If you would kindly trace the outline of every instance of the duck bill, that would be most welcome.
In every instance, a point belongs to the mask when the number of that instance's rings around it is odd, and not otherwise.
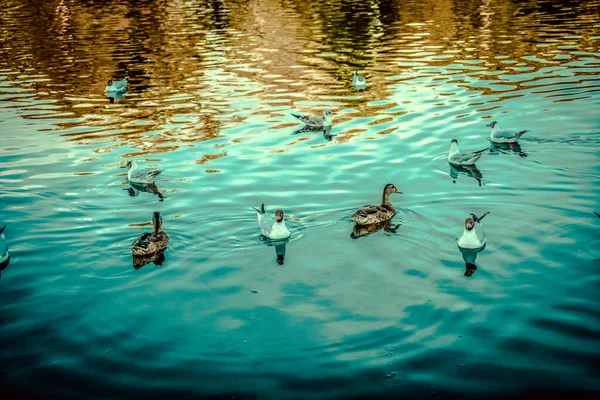
[[[124,166],[120,166],[121,169],[127,168],[127,165],[122,165]]]
[[[487,123],[486,127],[492,127],[492,123],[488,124]]]
[[[402,192],[397,189],[396,188],[395,193],[402,194],[404,193]]]

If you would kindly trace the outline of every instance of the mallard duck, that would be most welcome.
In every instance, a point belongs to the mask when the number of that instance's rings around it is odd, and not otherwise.
[[[129,182],[140,183],[148,183],[155,177],[165,170],[152,170],[140,168],[135,161],[127,161],[126,165],[120,167],[123,168],[128,168],[128,178]]]
[[[289,238],[291,234],[286,225],[284,218],[284,214],[282,210],[275,210],[275,219],[273,220],[267,217],[263,203],[260,210],[253,208],[257,213],[258,222],[261,229],[262,234],[266,237],[273,240],[280,240]]]
[[[380,206],[367,205],[361,208],[352,215],[355,225],[368,225],[382,222],[391,219],[396,214],[396,210],[390,202],[389,198],[392,193],[397,193],[402,194],[392,183],[387,183],[384,188],[382,198],[382,202]]]
[[[155,211],[152,218],[153,230],[151,233],[142,233],[132,244],[132,253],[136,256],[147,256],[151,255],[158,256],[160,252],[164,251],[168,243],[168,236],[162,229],[162,218],[159,212]]]
[[[126,87],[128,83],[128,77],[126,77],[122,80],[117,81],[109,80],[105,88],[105,92],[122,92],[126,90]]]
[[[5,226],[0,229],[0,271],[4,269],[8,265],[10,261],[10,257],[7,242],[4,233],[6,226]]]
[[[367,84],[366,79],[358,74],[358,71],[355,71],[353,75],[353,85],[356,90],[361,91],[365,90]]]
[[[452,165],[459,166],[463,166],[474,165],[477,160],[482,156],[484,152],[489,149],[484,149],[472,152],[465,151],[461,152],[459,150],[458,143],[458,139],[452,139],[450,145],[447,161]]]
[[[478,217],[474,214],[471,214],[472,217],[465,219],[465,228],[461,237],[458,241],[458,247],[465,249],[477,249],[482,247],[486,244],[486,240],[485,233],[482,226],[481,221],[489,212],[487,212],[480,217]]]
[[[305,124],[312,127],[328,127],[332,125],[332,116],[331,118],[332,112],[329,110],[323,110],[323,117],[315,116],[309,116],[293,113],[290,114]]]
[[[490,140],[495,143],[513,143],[518,141],[518,140],[524,133],[529,132],[529,130],[515,131],[508,131],[510,130],[502,131],[499,130],[499,126],[496,120],[485,126],[491,128],[490,136]]]

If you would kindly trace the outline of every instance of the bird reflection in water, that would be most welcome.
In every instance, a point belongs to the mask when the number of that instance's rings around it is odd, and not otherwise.
[[[123,96],[123,95],[128,93],[126,89],[122,90],[124,91],[112,92],[107,92],[106,94],[108,98],[110,103],[113,104],[115,103],[115,100],[120,100]]]
[[[133,267],[137,270],[148,264],[152,262],[157,266],[162,266],[166,258],[164,254],[164,250],[152,255],[132,255]]]
[[[485,245],[480,248],[476,249],[467,249],[459,247],[462,257],[465,263],[465,271],[464,276],[471,277],[474,273],[477,268],[476,264],[477,254],[485,249]]]
[[[523,158],[527,157],[527,155],[522,149],[518,142],[510,143],[500,143],[490,142],[490,154],[496,155],[500,153],[507,154],[512,152],[516,153]]]
[[[146,192],[150,193],[155,194],[159,197],[159,201],[163,201],[164,197],[157,187],[155,182],[149,183],[141,183],[129,182],[130,186],[131,187],[123,189],[128,192],[129,196],[133,197],[137,196],[141,192]]]
[[[286,246],[290,239],[274,240],[270,239],[263,235],[259,235],[259,240],[268,246],[271,246],[275,248],[276,256],[276,260],[279,265],[283,265],[285,257],[286,251]]]
[[[482,186],[482,172],[478,169],[476,165],[471,165],[457,166],[449,164],[450,168],[449,174],[452,178],[455,184],[459,175],[465,175],[473,178],[478,181],[479,186]]]
[[[357,239],[361,237],[367,236],[380,230],[383,228],[385,232],[392,233],[396,233],[398,228],[401,226],[401,223],[397,224],[392,224],[390,219],[386,221],[384,221],[368,225],[354,225],[353,230],[350,236],[353,239]]]
[[[306,125],[299,129],[298,129],[291,133],[291,135],[294,135],[302,133],[311,132],[320,132],[324,135],[323,136],[327,141],[331,141],[333,137],[337,136],[332,134],[331,133],[332,126],[322,127],[317,127]]]

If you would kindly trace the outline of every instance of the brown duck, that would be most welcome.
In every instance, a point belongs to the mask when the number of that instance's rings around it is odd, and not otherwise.
[[[390,202],[389,198],[392,193],[397,193],[402,194],[393,184],[389,183],[384,187],[381,205],[377,206],[367,205],[361,208],[352,215],[354,223],[357,225],[369,225],[383,222],[391,219],[396,214],[396,210]]]
[[[162,229],[162,218],[159,212],[154,211],[152,220],[154,230],[150,233],[142,233],[132,244],[132,253],[136,256],[158,256],[161,251],[164,251],[168,243],[168,236]]]

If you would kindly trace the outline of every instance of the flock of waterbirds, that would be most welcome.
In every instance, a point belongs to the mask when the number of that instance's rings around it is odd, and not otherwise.
[[[381,205],[369,205],[359,208],[352,216],[354,227],[351,237],[356,238],[370,234],[382,228],[389,232],[396,232],[400,224],[394,225],[391,222],[397,211],[389,199],[393,193],[402,193],[391,183],[384,186]],[[168,236],[162,230],[162,218],[158,212],[153,212],[153,231],[139,236],[132,244],[132,251],[136,268],[150,261],[160,264],[164,261],[164,252],[168,243]],[[292,235],[285,222],[284,212],[279,209],[275,211],[273,219],[266,212],[263,203],[259,209],[255,208],[262,237],[273,243],[280,243],[276,248],[278,263],[283,265],[285,250],[281,251],[281,243],[285,243]],[[468,252],[463,254],[467,268],[465,275],[470,276],[476,268],[474,262],[477,253],[485,247],[486,239],[481,220],[487,213],[478,218],[475,214],[465,220],[464,232],[458,242],[459,248]],[[128,161],[122,168],[128,168],[129,194],[133,196],[142,191],[158,194],[161,202],[164,198],[152,180],[163,171],[140,168],[134,161]],[[292,112],[291,115],[303,123],[303,127],[292,134],[310,131],[323,131],[324,136],[330,140],[332,136],[330,132],[333,124],[333,112],[325,109],[321,116],[307,115]],[[489,148],[473,151],[459,151],[458,139],[452,139],[447,159],[448,163],[455,168],[469,171]],[[516,144],[518,140],[528,130],[514,131],[500,131],[497,122],[495,121],[487,125],[491,129],[490,140],[493,145],[509,145]],[[127,91],[128,78],[118,81],[109,81],[104,90],[113,99]],[[356,71],[352,75],[352,85],[356,91],[366,90],[367,80]]]
[[[524,156],[517,141],[529,130],[500,130],[497,120],[485,125],[491,129],[489,138],[491,146],[475,151],[460,151],[457,138],[451,140],[447,160],[451,168],[469,173],[477,179],[481,186],[481,179],[477,176],[475,163],[490,149],[510,149]],[[351,237],[356,238],[367,235],[382,229],[395,233],[400,224],[394,225],[390,222],[397,212],[389,199],[393,193],[401,193],[394,184],[389,183],[384,186],[381,205],[369,205],[359,208],[352,216],[354,227]],[[132,244],[133,265],[137,269],[151,262],[161,266],[165,259],[164,253],[169,241],[168,235],[162,230],[162,216],[156,210],[152,217],[153,231],[141,234]],[[486,247],[486,236],[481,222],[488,212],[479,217],[473,214],[465,220],[463,232],[457,243],[466,265],[465,276],[471,276],[476,269],[475,260],[478,253]],[[285,223],[284,212],[279,209],[275,211],[274,218],[268,217],[263,203],[259,209],[255,208],[262,239],[270,242],[275,246],[279,265],[284,263],[285,245],[291,234]],[[130,196],[137,196],[141,191],[156,194],[161,202],[165,199],[153,180],[164,170],[157,169],[153,170],[142,168],[134,161],[128,161],[121,168],[128,168],[127,178],[130,185],[127,190]],[[333,122],[333,113],[329,110],[324,110],[322,116],[311,116],[294,113],[290,114],[305,125],[292,134],[310,131],[322,131],[326,139],[331,140],[331,129]],[[106,93],[111,102],[127,93],[128,76],[121,80],[109,80],[105,88]],[[0,273],[11,262],[7,243],[4,233],[6,226],[0,228]],[[367,80],[357,72],[353,73],[352,84],[355,90],[362,91],[366,89]],[[595,213],[600,219],[600,213]]]

